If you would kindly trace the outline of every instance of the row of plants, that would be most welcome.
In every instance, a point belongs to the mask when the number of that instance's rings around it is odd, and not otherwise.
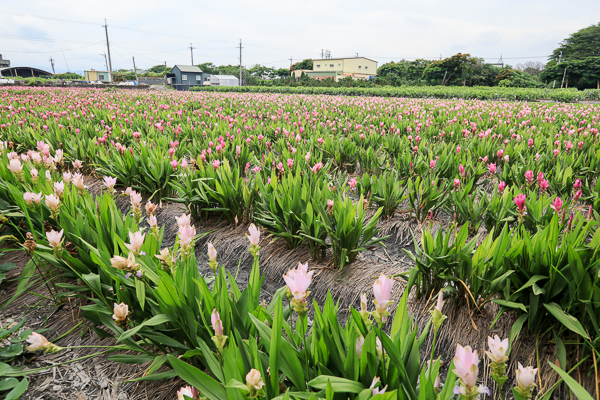
[[[559,102],[573,102],[585,100],[600,100],[600,91],[595,89],[587,89],[583,91],[572,89],[523,88],[509,87],[489,87],[485,86],[465,87],[443,86],[413,86],[364,88],[360,87],[316,87],[304,86],[300,87],[286,86],[242,86],[232,87],[210,86],[197,86],[190,89],[197,92],[208,91],[221,92],[258,93],[277,93],[323,95],[366,96],[421,98],[439,98],[444,99],[449,98],[489,100],[505,100],[522,101],[551,100]]]
[[[277,291],[268,305],[261,301],[260,231],[252,225],[247,235],[254,260],[247,287],[241,291],[233,276],[218,265],[218,251],[208,244],[209,265],[215,276],[202,276],[198,271],[194,249],[197,236],[188,214],[177,218],[178,232],[175,246],[163,248],[161,241],[164,228],[155,224],[155,205],[149,202],[144,205],[150,224],[142,227],[142,208],[136,192],[130,192],[132,211],[122,216],[115,204],[116,191],[111,187],[95,198],[69,183],[58,194],[46,194],[44,202],[28,199],[25,189],[32,189],[29,183],[11,184],[3,180],[2,190],[20,210],[33,237],[25,247],[30,254],[63,271],[66,276],[76,277],[85,285],[59,284],[63,291],[54,295],[84,297],[88,303],[82,311],[100,337],[113,336],[118,342],[100,354],[112,353],[110,360],[125,363],[149,363],[145,374],[134,381],[160,380],[178,376],[189,384],[178,392],[178,398],[218,400],[223,398],[304,399],[383,399],[476,398],[490,389],[477,385],[479,357],[476,350],[459,345],[442,387],[439,374],[441,364],[434,344],[431,355],[422,360],[420,351],[429,335],[435,340],[446,318],[443,314],[443,292],[439,292],[431,320],[421,333],[407,309],[409,289],[405,291],[393,317],[390,311],[393,279],[382,274],[373,285],[373,307],[369,307],[366,295],[361,295],[361,310],[351,309],[351,316],[345,324],[340,324],[338,307],[329,295],[322,308],[313,301],[314,322],[308,327],[309,290],[313,277],[305,263],[283,276],[287,286]],[[510,352],[508,341],[490,337],[488,356],[492,363],[492,377],[500,387],[507,381],[506,364]],[[512,394],[519,399],[532,398],[537,369],[519,366]],[[25,332],[31,351],[66,351],[37,333]],[[592,398],[562,368],[553,367],[580,399]],[[3,370],[4,379],[13,379],[38,370]],[[52,190],[55,185],[39,180],[34,190]],[[408,278],[410,289],[417,278],[416,268]],[[556,386],[543,394],[547,399],[551,396]],[[391,329],[388,335],[384,329],[388,323]],[[61,203],[53,203],[55,195]]]

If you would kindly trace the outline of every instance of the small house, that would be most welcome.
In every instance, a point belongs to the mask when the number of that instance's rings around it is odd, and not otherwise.
[[[191,65],[175,65],[167,76],[167,82],[177,90],[189,90],[193,86],[203,86],[204,81],[210,81],[210,74],[202,72],[202,71],[199,67]]]
[[[84,70],[84,78],[86,82],[95,82],[110,83],[111,79],[110,72],[108,71],[85,70]]]

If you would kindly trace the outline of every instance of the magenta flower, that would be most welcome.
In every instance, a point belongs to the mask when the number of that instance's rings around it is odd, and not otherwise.
[[[494,174],[495,174],[497,170],[496,163],[490,163],[489,165],[488,163],[488,168],[491,173]]]
[[[534,183],[534,174],[532,170],[529,170],[525,172],[525,178],[528,184],[530,184]]]
[[[215,170],[219,168],[220,166],[220,160],[216,159],[215,159],[212,164],[212,165]]]
[[[557,196],[552,202],[551,207],[555,212],[555,213],[559,213],[560,212],[562,208],[564,203],[563,202],[560,198],[560,197]]]
[[[454,187],[457,191],[458,189],[459,188],[461,183],[460,179],[456,178],[458,179],[454,179]]]
[[[503,181],[501,181],[498,185],[498,193],[501,195],[503,192],[506,186],[506,183]]]
[[[462,164],[460,164],[459,167],[459,174],[462,176],[466,175],[465,174],[465,170]]]
[[[176,171],[178,166],[178,161],[176,160],[172,160],[170,163],[170,165],[173,167],[173,171]]]
[[[526,200],[526,196],[522,193],[521,193],[515,197],[514,200],[515,203],[519,212],[520,213],[524,213],[526,210],[525,202]]]

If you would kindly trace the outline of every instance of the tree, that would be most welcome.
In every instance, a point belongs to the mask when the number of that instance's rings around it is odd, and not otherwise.
[[[275,75],[275,70],[272,68],[267,67],[259,64],[256,64],[252,67],[251,67],[249,71],[251,75],[252,75],[257,78],[262,79],[273,79]]]
[[[425,68],[423,72],[423,78],[432,84],[437,84],[441,83],[441,85],[452,84],[461,84],[465,87],[467,81],[473,73],[473,69],[479,60],[469,54],[456,53],[458,54],[442,60],[438,60],[434,61]]]
[[[313,68],[313,60],[311,59],[305,59],[304,61],[298,62],[294,64],[290,67],[290,71],[293,71],[299,69],[308,70],[312,70]]]
[[[216,66],[211,62],[208,62],[200,64],[198,66],[203,72],[211,74],[218,74],[217,71],[217,66]]]
[[[572,34],[567,38],[561,42],[558,48],[554,50],[544,71],[541,75],[542,79],[550,81],[562,82],[565,77],[565,86],[574,86],[579,89],[594,88],[600,89],[600,23],[582,29]]]
[[[541,62],[533,61],[528,61],[524,63],[516,65],[515,69],[529,74],[532,76],[537,76],[541,74],[545,68],[545,64]]]
[[[274,75],[280,78],[281,79],[286,79],[290,77],[290,70],[287,68],[281,68],[276,70],[275,69]]]
[[[156,65],[148,69],[148,72],[155,73],[164,74],[165,72],[165,65]],[[172,68],[168,67],[166,68],[167,72],[170,73]]]

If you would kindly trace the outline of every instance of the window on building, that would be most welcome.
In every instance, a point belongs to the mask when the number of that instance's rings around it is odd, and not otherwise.
[[[318,65],[317,63],[316,68],[320,68],[321,67],[319,63]]]
[[[358,67],[359,71],[361,68],[360,64]]]
[[[99,74],[98,76],[98,80],[105,80],[105,76],[103,74]]]
[[[368,68],[368,66],[365,66],[365,70],[369,69]]]
[[[330,68],[333,68],[334,66],[334,64],[330,64]]]
[[[182,75],[182,81],[187,81],[187,75]]]
[[[200,75],[196,75],[196,80],[198,81],[202,81],[202,76]]]
[[[340,62],[338,65],[339,66],[341,66]]]

